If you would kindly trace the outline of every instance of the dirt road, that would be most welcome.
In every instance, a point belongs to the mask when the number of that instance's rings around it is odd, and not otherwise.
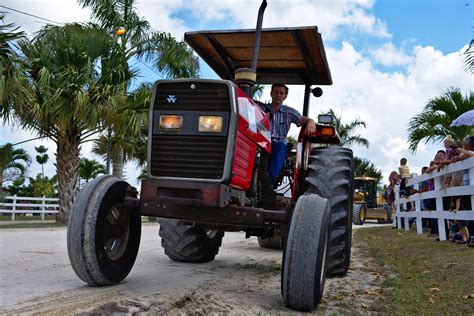
[[[283,305],[280,293],[280,277],[281,251],[259,248],[256,238],[244,239],[244,233],[226,233],[219,254],[213,262],[205,264],[188,264],[173,262],[166,257],[160,245],[157,224],[144,224],[140,250],[133,270],[124,282],[116,286],[93,288],[86,286],[74,273],[68,261],[66,246],[66,232],[65,228],[43,229],[22,229],[0,230],[0,276],[0,314],[36,313],[43,314],[87,314],[91,312],[129,314],[140,312],[145,315],[168,313],[197,313],[201,314],[216,313],[246,314],[269,313],[292,313]],[[323,301],[315,311],[319,314],[348,313],[365,313],[377,310],[383,300],[380,286],[384,278],[372,261],[361,254],[359,245],[354,243],[351,269],[345,278],[328,279]]]

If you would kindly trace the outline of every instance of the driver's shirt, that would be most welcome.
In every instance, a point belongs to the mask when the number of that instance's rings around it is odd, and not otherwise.
[[[277,112],[274,112],[271,104],[259,104],[261,109],[270,116],[271,136],[272,142],[281,142],[286,144],[286,138],[292,122],[299,127],[301,124],[302,117],[300,113],[296,110],[291,107],[283,105],[280,108]]]

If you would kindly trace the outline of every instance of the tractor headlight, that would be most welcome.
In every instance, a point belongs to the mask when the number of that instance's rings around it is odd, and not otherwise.
[[[223,118],[220,116],[199,116],[199,120],[198,129],[199,132],[214,132],[218,133],[222,131],[222,126]]]
[[[180,130],[182,126],[183,122],[183,117],[179,115],[161,115],[159,121],[160,130]]]

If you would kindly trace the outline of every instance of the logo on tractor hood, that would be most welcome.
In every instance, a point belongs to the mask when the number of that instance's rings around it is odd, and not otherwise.
[[[176,95],[168,95],[167,100],[168,103],[174,103],[178,100],[177,99]]]

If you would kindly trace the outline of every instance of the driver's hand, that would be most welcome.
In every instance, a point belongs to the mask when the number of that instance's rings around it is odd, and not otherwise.
[[[306,132],[305,130],[306,135],[311,135],[315,133],[316,129],[316,125],[314,120],[313,119],[309,119],[309,120],[306,127]]]

